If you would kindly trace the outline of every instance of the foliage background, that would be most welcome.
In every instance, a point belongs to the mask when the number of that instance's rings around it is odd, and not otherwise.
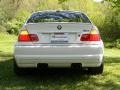
[[[120,0],[105,0],[99,3],[97,3],[92,0],[0,0],[0,32],[6,32],[10,34],[14,34],[17,35],[20,28],[26,20],[31,14],[33,12],[43,10],[75,10],[84,12],[88,15],[95,25],[97,25],[100,31],[102,38],[105,42],[112,42],[112,44],[107,46],[115,46],[119,47],[120,45]]]

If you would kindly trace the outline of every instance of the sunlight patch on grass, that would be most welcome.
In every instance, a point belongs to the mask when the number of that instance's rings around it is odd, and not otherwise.
[[[6,53],[13,53],[14,48],[14,44],[17,39],[17,36],[13,35],[11,35],[4,33],[0,33],[0,56],[2,54],[3,55],[4,53],[4,56],[9,54]]]
[[[0,53],[5,53],[3,54],[8,53],[13,53],[14,47],[15,42],[4,42],[0,43],[0,45],[1,49],[0,47]]]
[[[114,48],[111,49],[105,48],[105,55],[103,56],[112,57],[120,57],[120,49]]]
[[[17,40],[17,36],[15,35],[11,35],[7,33],[1,33],[0,31],[0,43],[3,42],[13,42]]]

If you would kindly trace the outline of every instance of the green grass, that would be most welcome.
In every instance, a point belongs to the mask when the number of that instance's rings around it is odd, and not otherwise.
[[[105,56],[104,61],[105,59],[105,64],[104,73],[100,75],[87,75],[86,73],[82,74],[80,72],[76,71],[72,71],[68,69],[54,69],[46,71],[38,71],[37,73],[35,72],[30,73],[30,75],[20,76],[16,76],[13,71],[13,66],[12,62],[13,62],[12,58],[14,41],[16,40],[16,36],[7,35],[8,40],[10,40],[10,42],[9,43],[6,39],[6,42],[0,42],[0,90],[21,90],[120,90],[120,50],[115,48],[110,49],[106,49],[105,47]],[[5,41],[3,38],[1,41]]]

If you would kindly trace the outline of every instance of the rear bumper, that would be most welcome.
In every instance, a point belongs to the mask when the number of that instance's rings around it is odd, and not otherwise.
[[[54,46],[48,45],[40,46],[42,45],[38,45],[36,46],[15,46],[15,50],[14,55],[16,62],[19,67],[37,67],[37,64],[42,63],[46,63],[49,65],[47,66],[54,67],[70,67],[72,63],[81,63],[82,65],[82,67],[95,67],[100,66],[103,61],[102,62],[103,58],[103,46],[99,45],[78,45],[62,46]]]

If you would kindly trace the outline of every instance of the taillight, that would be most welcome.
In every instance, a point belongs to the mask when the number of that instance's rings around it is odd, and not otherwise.
[[[20,42],[35,42],[39,41],[38,36],[35,34],[29,34],[27,30],[22,30],[19,35],[18,40]]]
[[[80,39],[82,41],[100,41],[101,38],[99,32],[98,33],[97,28],[93,27],[95,28],[91,28],[93,29],[89,32],[91,33],[83,34],[82,35]]]

